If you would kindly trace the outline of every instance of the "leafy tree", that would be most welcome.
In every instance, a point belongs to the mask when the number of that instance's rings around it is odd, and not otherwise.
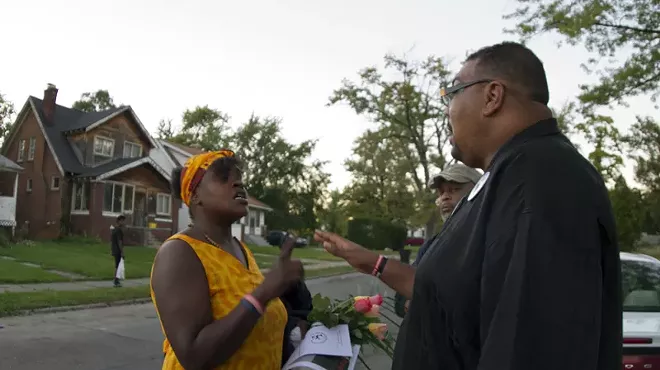
[[[16,112],[13,103],[7,100],[4,95],[0,94],[0,148],[2,145],[6,137],[9,133],[13,125],[14,116]]]
[[[308,140],[298,144],[289,143],[281,133],[280,119],[269,117],[263,118],[252,115],[247,122],[241,125],[230,138],[231,146],[244,162],[244,180],[248,187],[250,194],[270,205],[275,211],[266,215],[267,224],[273,229],[290,229],[306,235],[311,234],[318,225],[317,214],[323,207],[323,201],[329,180],[329,175],[322,169],[326,162],[310,159],[316,145],[316,140]]]
[[[441,104],[438,93],[440,88],[448,84],[450,74],[443,59],[432,56],[420,62],[387,54],[384,59],[385,68],[381,72],[375,67],[369,67],[358,72],[359,82],[344,80],[340,88],[334,91],[330,98],[329,105],[347,103],[357,114],[362,115],[378,125],[378,131],[382,141],[396,150],[399,156],[397,161],[405,171],[405,177],[411,181],[415,208],[424,220],[421,224],[426,224],[427,235],[432,235],[436,222],[429,190],[427,185],[434,167],[443,168],[447,162],[448,133],[446,127],[445,107]]]
[[[336,233],[340,235],[346,236],[347,230],[347,223],[349,215],[347,211],[344,196],[340,190],[331,190],[326,203],[323,208],[320,209],[318,213],[319,222],[319,226],[330,232]]]
[[[159,137],[178,143],[189,146],[199,147],[203,150],[216,150],[227,147],[230,141],[231,133],[229,129],[229,116],[218,110],[206,106],[197,106],[193,109],[189,109],[185,110],[182,116],[182,127],[175,134],[171,124],[171,119],[167,121],[163,120],[159,123],[158,132]]]
[[[576,131],[582,134],[596,149],[588,156],[607,180],[614,181],[620,173],[619,169],[623,163],[620,143],[621,135],[614,125],[611,118],[597,113],[598,107],[610,107],[615,104],[625,105],[626,98],[649,93],[653,102],[658,97],[660,82],[660,9],[656,0],[601,0],[597,1],[577,0],[517,0],[522,6],[504,18],[517,21],[515,27],[508,31],[520,36],[524,42],[541,33],[552,32],[562,35],[562,41],[573,45],[582,44],[594,55],[583,64],[585,71],[599,74],[598,82],[591,84],[581,84],[576,111],[580,121],[576,126]]]
[[[390,222],[409,223],[415,215],[417,209],[413,182],[408,175],[409,163],[402,159],[402,149],[396,140],[387,140],[387,134],[384,130],[368,131],[356,139],[352,157],[345,162],[346,169],[352,176],[352,180],[344,194],[348,198],[347,210],[352,218],[376,218]]]
[[[75,109],[86,112],[94,112],[107,110],[117,108],[111,96],[107,90],[99,90],[93,93],[87,92],[81,94],[81,98],[77,101],[73,103],[72,108]]]
[[[172,119],[161,119],[158,125],[157,130],[157,138],[165,140],[172,140],[172,139],[175,135],[175,131],[173,126],[172,125]]]
[[[627,135],[622,138],[627,145],[630,157],[635,161],[635,173],[637,181],[644,185],[650,192],[660,192],[660,125],[650,117],[637,117],[636,123],[632,125]]]
[[[640,191],[629,187],[621,175],[616,180],[613,189],[610,190],[610,197],[616,221],[619,243],[621,250],[628,251],[634,250],[635,247],[640,238],[643,226],[645,214],[644,200]]]
[[[660,9],[657,0],[517,0],[522,6],[504,18],[517,20],[516,26],[510,32],[517,34],[525,40],[544,32],[556,32],[571,45],[582,44],[595,55],[585,63],[586,71],[599,71],[600,78],[597,83],[581,85],[580,102],[588,108],[595,106],[606,106],[612,103],[625,103],[625,98],[642,94],[652,94],[653,98],[657,97],[660,84]],[[621,57],[622,52],[628,54],[624,62],[616,62],[616,57]],[[604,67],[604,61],[615,60]]]

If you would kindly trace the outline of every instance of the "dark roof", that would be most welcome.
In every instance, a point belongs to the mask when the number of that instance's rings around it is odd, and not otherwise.
[[[82,113],[82,115],[77,121],[69,123],[68,128],[62,131],[69,131],[82,130],[86,128],[94,123],[114,114],[121,111],[126,109],[126,107],[118,107],[113,109],[97,112],[82,112],[72,109],[71,110],[77,112]]]
[[[111,161],[98,166],[84,169],[86,170],[75,177],[95,177],[114,170],[136,161],[144,159],[139,157],[137,158],[122,158]]]
[[[84,112],[59,105],[56,104],[54,119],[55,124],[48,124],[45,118],[42,107],[43,105],[43,100],[30,95],[29,99],[34,106],[44,127],[43,128],[64,171],[79,174],[84,173],[91,169],[82,165],[74,152],[72,144],[65,133],[74,130],[82,129],[104,118],[117,112],[125,107],[108,110],[100,112]],[[101,166],[93,168],[94,169],[101,167]]]
[[[183,151],[193,155],[201,154],[205,151],[200,148],[197,148],[177,143],[170,141],[166,142],[178,148]]]

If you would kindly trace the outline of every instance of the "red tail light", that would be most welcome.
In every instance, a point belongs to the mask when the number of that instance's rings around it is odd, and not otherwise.
[[[624,338],[623,340],[623,344],[650,344],[652,343],[652,339],[650,338]]]

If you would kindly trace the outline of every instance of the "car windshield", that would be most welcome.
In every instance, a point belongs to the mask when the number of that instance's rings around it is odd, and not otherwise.
[[[660,312],[660,266],[657,262],[630,260],[621,260],[622,270],[623,310],[635,312]]]

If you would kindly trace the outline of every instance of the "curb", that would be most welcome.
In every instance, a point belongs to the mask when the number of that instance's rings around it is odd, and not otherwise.
[[[120,306],[140,304],[151,302],[151,298],[139,298],[137,299],[125,300],[88,304],[67,306],[47,307],[20,311],[14,315],[10,315],[6,317],[17,316],[27,316],[36,314],[40,314],[64,312],[84,310],[89,309],[113,307],[114,306]]]
[[[4,317],[9,317],[26,316],[38,314],[43,314],[64,312],[77,311],[89,309],[105,308],[109,307],[142,304],[152,302],[151,297],[147,298],[142,298],[126,300],[87,304],[66,306],[48,307],[33,309],[19,311]],[[326,281],[341,280],[356,276],[362,275],[361,273],[353,272],[344,272],[335,274],[306,279],[305,281],[316,283],[321,283]]]

